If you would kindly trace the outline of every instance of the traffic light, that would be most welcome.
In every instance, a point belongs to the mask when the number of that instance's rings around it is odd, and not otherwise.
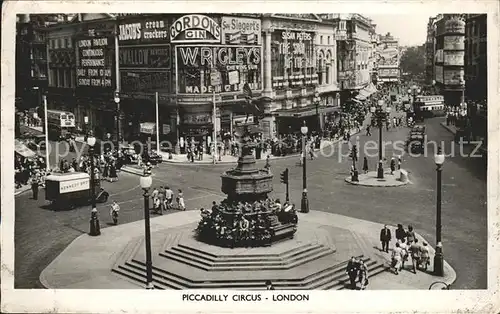
[[[354,161],[357,161],[358,157],[357,147],[358,146],[354,145],[353,144],[351,152],[350,157],[353,158]]]
[[[280,175],[280,179],[281,183],[286,184],[288,184],[288,177],[289,171],[287,167]]]

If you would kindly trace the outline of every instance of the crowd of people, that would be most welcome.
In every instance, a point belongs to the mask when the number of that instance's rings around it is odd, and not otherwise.
[[[24,157],[18,154],[16,155],[14,164],[15,168],[15,189],[19,189],[30,184],[33,189],[35,187],[32,185],[40,186],[44,186],[44,179],[46,175],[46,163],[44,158],[40,157],[30,158]],[[34,197],[36,199],[35,194]]]
[[[423,242],[421,246],[412,226],[410,225],[407,230],[400,224],[398,224],[397,228],[394,233],[395,233],[396,243],[392,249],[391,262],[391,268],[397,276],[401,270],[404,269],[405,264],[411,256],[412,270],[415,275],[419,269],[427,270],[428,265],[430,264],[429,249],[427,243]],[[382,251],[388,253],[389,251],[389,245],[392,239],[392,235],[390,230],[386,224],[380,232],[380,239],[382,246]]]
[[[207,242],[229,247],[244,246],[266,246],[271,244],[273,233],[272,226],[281,223],[289,223],[296,224],[298,220],[294,206],[287,202],[282,205],[279,199],[275,200],[269,197],[264,200],[258,200],[253,202],[231,201],[227,199],[218,204],[214,201],[211,210],[200,208],[201,219],[196,230],[197,236],[200,240]]]

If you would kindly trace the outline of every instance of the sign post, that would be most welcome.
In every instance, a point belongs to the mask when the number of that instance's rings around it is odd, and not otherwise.
[[[155,92],[155,96],[156,120],[156,146],[157,152],[158,154],[160,153],[160,149],[159,132],[159,97],[158,92]]]

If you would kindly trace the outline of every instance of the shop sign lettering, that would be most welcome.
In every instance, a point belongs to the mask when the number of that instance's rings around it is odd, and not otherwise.
[[[106,37],[102,38],[95,38],[81,39],[77,41],[78,65],[76,70],[77,74],[77,87],[90,87],[111,88],[113,87],[112,72],[112,66],[107,58],[109,51],[109,45],[114,42]]]
[[[314,52],[313,41],[313,34],[309,32],[303,32],[284,30],[286,31],[278,31],[277,34],[273,34],[278,44],[278,53],[280,58],[280,62],[282,69],[293,69],[294,72],[302,72],[303,68],[313,67],[313,56]]]
[[[209,47],[189,46],[179,46],[176,48],[177,76],[177,92],[181,94],[200,94],[216,92],[218,93],[241,92],[245,81],[247,82],[252,90],[262,90],[261,67],[261,47],[251,46],[213,46]],[[213,80],[214,76],[218,79]]]
[[[222,44],[257,45],[261,45],[261,21],[257,19],[242,18],[228,17],[223,17],[222,22]]]
[[[90,180],[88,179],[80,179],[82,180],[74,181],[61,181],[59,185],[59,189],[61,194],[85,190],[89,190],[90,189],[90,185],[89,184]]]
[[[170,28],[170,38],[172,42],[220,42],[221,38],[221,29],[218,23],[213,19],[204,15],[193,14],[189,15],[186,15],[176,20]]]
[[[170,45],[163,46],[134,47],[125,46],[120,48],[119,53],[119,58],[120,68],[162,68],[169,69],[171,66],[171,54]]]
[[[166,72],[146,71],[120,70],[120,74],[121,84],[122,90],[129,92],[159,91],[166,93],[170,92],[170,74],[167,70]]]
[[[150,42],[159,41],[168,41],[169,38],[168,25],[167,21],[163,20],[146,20],[139,22],[119,25],[119,34],[118,39],[123,42],[128,41]]]

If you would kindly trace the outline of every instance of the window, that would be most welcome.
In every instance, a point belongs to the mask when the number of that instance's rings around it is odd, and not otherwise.
[[[324,44],[323,43],[323,35],[321,35],[320,38],[320,45]]]
[[[49,72],[49,86],[53,87],[56,86],[56,70],[54,69],[50,69]]]
[[[71,38],[67,38],[67,48],[72,48],[72,42]]]
[[[71,69],[70,86],[71,88],[75,88],[76,86],[75,77],[76,79],[76,71],[75,69]]]
[[[330,36],[327,36],[327,44],[330,45]]]
[[[66,48],[66,38],[61,38],[60,41],[60,48]]]

